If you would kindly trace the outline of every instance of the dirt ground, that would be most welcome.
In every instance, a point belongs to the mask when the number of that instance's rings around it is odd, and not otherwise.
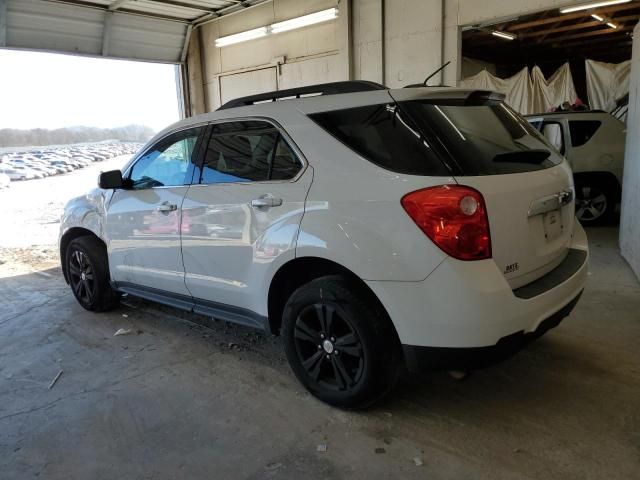
[[[640,479],[640,285],[617,252],[617,230],[612,227],[588,230],[593,255],[588,286],[574,313],[557,328],[510,360],[456,382],[445,373],[403,375],[394,394],[367,412],[348,412],[329,407],[310,397],[289,371],[278,339],[246,329],[128,297],[117,310],[103,314],[87,313],[76,303],[61,276],[55,245],[58,224],[54,222],[66,198],[93,185],[98,170],[113,168],[102,164],[64,176],[25,182],[0,195],[2,210],[0,239],[0,477],[4,479],[42,478],[53,479],[170,479],[175,478],[322,479],[359,478],[419,479]],[[129,330],[128,335],[113,336],[121,328]]]

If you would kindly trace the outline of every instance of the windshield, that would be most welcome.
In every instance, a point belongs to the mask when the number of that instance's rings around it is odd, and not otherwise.
[[[542,136],[523,118],[502,102],[491,102],[480,105],[445,104],[419,100],[399,102],[400,108],[411,118],[426,140],[439,150],[447,157],[445,163],[451,167],[454,175],[474,176],[518,173],[549,168],[560,163],[562,159]]]

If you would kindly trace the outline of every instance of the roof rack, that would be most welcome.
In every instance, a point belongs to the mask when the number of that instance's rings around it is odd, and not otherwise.
[[[385,90],[388,88],[375,82],[358,80],[359,81],[345,81],[328,83],[263,93],[239,98],[229,101],[217,109],[222,110],[236,107],[252,105],[258,103],[274,101],[293,98],[300,98],[304,96],[327,95],[362,92],[380,90]]]

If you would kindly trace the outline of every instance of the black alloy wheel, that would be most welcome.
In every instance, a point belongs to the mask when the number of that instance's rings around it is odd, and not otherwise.
[[[111,287],[106,247],[102,241],[94,236],[88,235],[73,239],[69,244],[66,250],[65,274],[69,284],[75,297],[83,308],[92,311],[104,311],[114,309],[119,303],[120,294]]]
[[[368,289],[356,279],[339,275],[327,275],[310,281],[296,289],[288,298],[282,316],[282,333],[286,355],[292,370],[300,382],[317,398],[332,405],[345,408],[364,408],[375,402],[391,390],[399,373],[402,356],[399,339],[391,321],[386,312]]]
[[[316,383],[319,387],[339,391],[348,391],[358,384],[361,379],[365,366],[365,359],[361,341],[356,331],[335,306],[323,303],[316,303],[307,306],[300,312],[296,319],[294,333],[296,351],[300,362],[312,382]]]
[[[88,257],[85,253],[79,250],[72,250],[69,256],[68,273],[70,284],[76,297],[81,304],[88,305],[92,303],[95,293],[95,283],[94,270]]]

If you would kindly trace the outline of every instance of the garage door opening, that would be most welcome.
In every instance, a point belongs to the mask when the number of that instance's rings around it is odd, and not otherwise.
[[[0,50],[0,70],[2,74],[0,97],[0,203],[3,207],[0,225],[0,267],[8,268],[12,265],[32,265],[58,261],[55,247],[62,208],[69,199],[95,187],[98,172],[122,167],[143,144],[157,132],[180,118],[176,81],[176,66],[172,64],[147,63],[23,51]]]
[[[147,128],[148,133],[158,131],[179,118],[175,66],[170,64],[149,63],[23,51],[0,50],[0,67],[3,87],[0,91],[0,102],[3,114],[0,118],[0,129],[26,130],[37,129],[55,130],[63,128],[86,127],[112,129],[132,125],[136,125]],[[0,138],[0,147],[24,146],[13,144],[6,131]]]

